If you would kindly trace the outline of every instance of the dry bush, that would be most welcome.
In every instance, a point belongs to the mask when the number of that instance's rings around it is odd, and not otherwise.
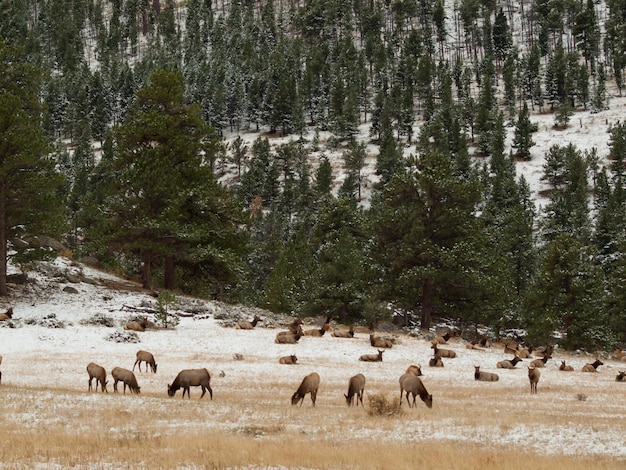
[[[367,396],[368,402],[368,414],[371,416],[395,416],[401,414],[400,401],[397,397],[390,401],[389,401],[385,395],[381,394],[371,394]]]

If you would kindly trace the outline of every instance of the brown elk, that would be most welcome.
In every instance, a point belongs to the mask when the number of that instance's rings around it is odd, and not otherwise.
[[[536,394],[537,392],[537,385],[540,378],[540,372],[537,368],[533,366],[529,366],[528,369],[528,374],[530,385],[530,393],[532,394]]]
[[[407,369],[405,373],[411,373],[416,376],[422,376],[421,365],[417,364],[419,365],[410,365]]]
[[[360,356],[359,359],[360,361],[369,362],[382,362],[382,357],[384,350],[382,350],[378,349],[378,353],[376,354],[365,354]]]
[[[100,383],[101,388],[101,392],[109,393],[106,386],[108,382],[106,379],[106,372],[104,368],[92,362],[88,364],[86,369],[89,375],[88,390],[91,391],[92,389],[92,381],[95,377],[95,390],[97,393],[98,383]]]
[[[598,359],[596,359],[593,363],[589,363],[584,365],[582,369],[583,372],[597,372],[597,368],[602,365],[604,365],[602,361]]]
[[[544,368],[548,360],[552,358],[552,356],[545,356],[541,358],[531,361],[530,366],[537,368]]]
[[[189,400],[190,398],[190,386],[201,386],[202,392],[200,399],[202,399],[208,389],[212,401],[213,397],[213,393],[210,384],[211,376],[209,372],[205,367],[201,369],[186,369],[179,372],[172,384],[168,384],[168,388],[167,392],[169,397],[173,397],[177,391],[181,388],[183,389],[182,398],[187,394]]]
[[[616,376],[615,381],[622,382],[626,381],[626,372],[624,371],[619,371],[619,372]]]
[[[139,372],[141,372],[141,363],[144,362],[146,363],[146,372],[148,369],[148,365],[149,365],[153,373],[156,373],[158,364],[156,364],[153,354],[147,351],[139,350],[136,354],[136,360],[133,366],[133,371],[135,370],[135,366],[139,365]]]
[[[520,347],[518,347],[517,354],[520,358],[528,358],[532,357],[533,346],[530,346],[526,348]]]
[[[135,376],[133,372],[129,370],[120,367],[116,367],[112,370],[111,374],[114,379],[114,392],[118,394],[117,383],[121,381],[124,385],[123,390],[125,395],[126,387],[127,385],[131,393],[140,394],[140,387],[139,387]]]
[[[447,344],[448,341],[451,336],[449,331],[444,334],[435,336],[431,343],[434,344],[434,343],[441,344]]]
[[[390,348],[394,347],[392,341],[384,338],[378,337],[374,337],[374,335],[370,333],[370,342],[371,346],[378,348]]]
[[[335,329],[332,334],[332,336],[339,338],[353,338],[354,336],[354,327],[352,324],[349,329],[350,330],[337,330]]]
[[[277,334],[275,339],[275,343],[280,344],[294,344],[298,342],[299,340],[303,335],[301,332],[298,332],[294,334]]]
[[[439,349],[437,344],[432,344],[430,348],[434,350],[434,354],[436,357],[438,353],[440,357],[447,358],[455,358],[456,356],[456,352],[452,350],[444,349]]]
[[[621,348],[617,347],[614,350],[613,358],[618,361],[626,361],[626,352],[624,352]]]
[[[329,323],[325,323],[320,327],[322,328],[305,330],[304,333],[305,336],[320,337],[321,337],[330,329],[330,325]]]
[[[504,342],[504,353],[506,354],[510,354],[517,355],[518,348],[518,344],[516,342],[512,340],[507,340],[509,341]]]
[[[480,371],[480,367],[479,365],[475,365],[475,371],[474,376],[475,380],[482,381],[488,381],[490,382],[499,380],[499,376],[497,374],[488,372]]]
[[[141,332],[145,331],[148,327],[148,321],[147,317],[142,317],[141,320],[137,321],[133,321],[129,322],[124,325],[124,330],[129,330]]]
[[[288,326],[288,330],[281,331],[277,333],[277,338],[278,336],[287,335],[294,335],[299,334],[301,337],[304,333],[303,332],[302,326],[303,322],[301,319],[297,318],[292,321],[292,323]]]
[[[320,376],[314,372],[306,376],[305,376],[296,392],[292,395],[291,400],[292,405],[296,405],[300,400],[300,405],[301,407],[303,402],[306,394],[309,393],[311,394],[312,405],[315,406],[316,398],[319,386],[320,380]]]
[[[255,315],[252,321],[241,321],[236,324],[236,328],[245,330],[249,330],[254,329],[258,322],[262,321],[262,319],[257,315]]]
[[[516,368],[517,363],[521,362],[522,360],[520,357],[516,356],[515,357],[509,360],[505,360],[497,362],[497,368],[509,369],[513,369]]]
[[[5,321],[7,320],[12,319],[13,315],[13,309],[14,308],[10,307],[4,313],[0,313],[0,321]]]
[[[432,408],[432,395],[428,393],[420,378],[411,374],[406,374],[401,378],[400,385],[401,390],[400,399],[400,407],[401,405],[403,392],[406,392],[406,399],[409,406],[414,408],[416,405],[416,396],[420,396],[421,400],[425,403],[428,408]],[[412,394],[413,398],[413,404],[409,400],[409,394]]]
[[[291,356],[286,356],[279,358],[279,363],[282,364],[286,364],[293,365],[297,363],[297,359],[296,355],[289,355]]]
[[[564,371],[572,371],[574,370],[573,366],[569,365],[567,365],[565,360],[562,360],[561,363],[560,367],[559,365],[559,370]]]
[[[346,401],[347,406],[352,406],[353,404],[354,397],[356,394],[356,404],[357,408],[360,400],[361,406],[363,406],[363,396],[366,380],[363,374],[359,373],[349,379],[348,389],[348,393],[344,394]]]
[[[444,364],[442,360],[441,356],[438,351],[438,353],[433,356],[433,357],[429,359],[429,367],[444,367]]]

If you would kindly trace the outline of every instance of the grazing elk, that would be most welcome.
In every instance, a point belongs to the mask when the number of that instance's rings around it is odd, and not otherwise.
[[[582,369],[582,372],[597,372],[597,368],[602,365],[604,365],[602,361],[598,359],[596,359],[593,363],[589,363],[584,365]]]
[[[376,354],[365,354],[360,356],[359,359],[360,361],[369,362],[382,362],[382,357],[384,350],[382,350],[378,349],[378,353]]]
[[[146,363],[146,373],[149,365],[153,373],[157,372],[157,365],[154,358],[153,354],[147,351],[139,350],[136,354],[136,360],[133,366],[133,371],[135,370],[135,366],[139,365],[139,372],[141,372],[141,363],[144,362]]]
[[[369,339],[370,337],[370,342],[371,346],[378,348],[391,348],[394,346],[393,345],[392,341],[384,338],[378,337],[374,337],[374,335],[370,333]]]
[[[552,356],[548,355],[541,358],[531,361],[530,366],[534,367],[535,368],[544,368],[548,360],[552,358]]]
[[[456,352],[452,350],[444,349],[439,349],[437,344],[432,344],[431,347],[434,351],[433,351],[435,356],[439,355],[440,357],[449,358],[455,358],[456,356]]]
[[[505,360],[497,362],[497,368],[510,369],[515,369],[517,364],[523,360],[520,357],[516,356],[515,357],[509,360]]]
[[[354,336],[354,327],[352,324],[349,329],[350,330],[337,330],[335,329],[332,334],[332,336],[339,338],[353,338]]]
[[[537,392],[537,385],[540,378],[540,372],[537,368],[533,366],[529,366],[528,369],[528,374],[530,385],[530,393],[532,394],[536,394]]]
[[[360,400],[361,406],[363,406],[363,396],[365,384],[366,380],[363,374],[359,373],[349,379],[348,389],[348,393],[344,394],[346,401],[347,406],[352,406],[353,404],[354,397],[356,394],[356,404],[357,408]]]
[[[91,391],[92,389],[92,380],[95,379],[95,390],[97,393],[98,383],[100,383],[101,388],[101,392],[105,392],[108,393],[107,386],[108,382],[106,379],[106,372],[104,368],[92,362],[88,364],[86,369],[88,373],[89,377],[88,386],[88,390]]]
[[[148,328],[148,321],[147,317],[142,317],[141,320],[137,321],[133,321],[129,322],[124,325],[124,330],[130,330],[134,331],[143,332]]]
[[[401,390],[400,399],[400,407],[401,405],[403,392],[406,392],[406,399],[409,406],[414,408],[416,405],[416,396],[420,396],[421,400],[425,403],[428,408],[432,408],[432,395],[428,393],[420,378],[411,374],[406,374],[401,378],[400,385]],[[412,394],[413,398],[413,404],[409,400],[409,394]]]
[[[297,363],[297,359],[296,355],[289,355],[291,356],[286,356],[279,358],[279,362],[280,364],[284,364],[293,365]]]
[[[618,371],[620,372],[616,375],[615,381],[621,382],[625,382],[626,380],[626,372],[622,371]]]
[[[209,372],[205,367],[201,369],[186,369],[179,372],[172,384],[168,384],[168,388],[167,392],[169,397],[174,397],[175,393],[181,388],[183,389],[182,398],[187,394],[189,400],[190,398],[190,386],[200,386],[202,389],[202,393],[199,399],[202,399],[208,389],[212,401],[213,397],[213,393],[210,384],[211,376]]]
[[[422,376],[421,365],[417,364],[419,365],[410,365],[407,369],[405,373],[411,373],[416,376]]]
[[[292,395],[291,400],[292,405],[296,405],[300,400],[300,405],[301,407],[303,402],[306,394],[309,393],[311,394],[312,405],[315,406],[316,398],[319,386],[320,380],[320,376],[314,372],[306,376],[305,376],[296,392]]]
[[[474,376],[475,380],[482,381],[486,381],[490,382],[497,381],[499,380],[499,376],[497,374],[488,372],[480,371],[480,367],[479,365],[475,365],[475,371]]]
[[[13,309],[14,308],[10,307],[4,313],[0,313],[0,321],[5,321],[7,320],[12,319],[13,315]]]
[[[567,365],[565,360],[562,360],[560,365],[559,368],[560,371],[572,371],[574,370],[573,366],[569,365]]]
[[[256,315],[255,315],[252,321],[241,321],[236,324],[236,328],[238,329],[249,330],[254,329],[258,322],[262,321],[262,319]]]
[[[111,374],[114,379],[114,392],[118,394],[117,383],[121,381],[124,385],[123,389],[124,395],[126,390],[126,386],[128,386],[131,393],[140,394],[140,387],[139,387],[135,376],[133,372],[129,370],[120,367],[116,367],[112,370]]]

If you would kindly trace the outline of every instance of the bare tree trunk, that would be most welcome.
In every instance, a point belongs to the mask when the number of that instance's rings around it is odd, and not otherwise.
[[[0,188],[0,296],[7,296],[7,241],[6,206],[6,200],[5,196],[6,188],[4,182]]]
[[[434,287],[432,279],[427,279],[424,283],[422,296],[421,309],[421,321],[420,328],[423,330],[429,330],[432,320],[432,315],[434,308],[433,301],[434,291]]]
[[[175,267],[174,256],[168,255],[165,259],[164,288],[170,290],[174,290],[175,286]]]
[[[142,270],[142,283],[144,289],[152,290],[152,279],[151,260],[152,258],[150,254],[144,255]]]

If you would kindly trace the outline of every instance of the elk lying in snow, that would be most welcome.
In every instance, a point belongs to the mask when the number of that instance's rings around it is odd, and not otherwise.
[[[602,365],[604,365],[603,362],[598,359],[596,359],[593,363],[589,363],[584,365],[582,369],[583,372],[597,372],[597,368]]]
[[[617,347],[614,349],[614,353],[613,356],[615,360],[620,361],[626,361],[626,352],[624,352],[621,348]]]
[[[552,356],[554,350],[554,346],[550,344],[542,348],[539,348],[533,352],[537,356],[544,356],[542,357],[548,356]]]
[[[172,384],[168,384],[168,396],[172,398],[181,387],[183,390],[182,399],[187,394],[189,400],[190,398],[190,386],[200,386],[202,389],[202,393],[199,399],[202,399],[208,389],[212,401],[213,397],[212,390],[210,386],[211,377],[209,371],[205,368],[201,369],[186,369],[179,372]]]
[[[537,392],[537,385],[540,378],[540,372],[537,368],[533,366],[529,366],[528,369],[528,374],[530,385],[530,393],[532,394],[536,394]]]
[[[354,336],[354,327],[352,324],[349,329],[350,330],[337,330],[335,329],[332,334],[333,337],[344,338],[353,338]]]
[[[262,319],[256,315],[255,315],[252,321],[241,321],[236,324],[236,328],[238,329],[249,330],[254,329],[258,322],[262,321]]]
[[[363,397],[365,382],[365,376],[360,373],[350,378],[348,386],[348,393],[344,394],[346,401],[347,406],[352,406],[355,394],[356,396],[356,405],[358,408],[359,401],[361,402],[361,406],[363,406]]]
[[[544,368],[548,360],[551,359],[551,356],[545,356],[542,358],[531,361],[530,366],[534,367],[535,368]]]
[[[322,328],[305,330],[304,333],[305,336],[320,337],[321,337],[330,329],[330,325],[329,323],[325,323],[320,327]]]
[[[281,331],[277,333],[277,338],[278,336],[287,335],[295,335],[299,334],[301,337],[303,334],[302,326],[303,322],[301,319],[297,318],[292,321],[292,323],[288,326],[288,330],[284,331]]]
[[[306,376],[305,376],[296,392],[292,395],[291,400],[292,405],[296,405],[300,400],[300,407],[305,399],[304,398],[307,393],[310,393],[313,406],[315,406],[317,392],[319,387],[320,377],[317,373],[314,372]]]
[[[450,332],[447,332],[443,335],[438,335],[430,342],[433,344],[446,344],[450,337]]]
[[[474,376],[475,380],[484,381],[488,381],[490,382],[499,380],[499,376],[497,374],[488,372],[480,371],[480,367],[479,365],[475,365],[475,371]]]
[[[626,372],[620,370],[615,379],[615,381],[622,382],[626,381]]]
[[[146,363],[146,372],[148,369],[148,365],[149,365],[153,373],[157,372],[157,365],[154,358],[153,354],[147,351],[139,350],[136,354],[136,360],[133,366],[133,371],[135,370],[135,366],[139,365],[139,370],[141,373],[141,363],[144,362]]]
[[[12,307],[9,307],[4,313],[0,313],[0,321],[5,321],[9,319],[12,319],[13,314],[13,310]]]
[[[280,344],[293,344],[298,343],[299,339],[304,335],[300,332],[293,334],[277,334],[275,339],[275,343]]]
[[[148,321],[147,317],[143,317],[140,321],[135,321],[129,322],[124,325],[124,330],[129,330],[141,332],[145,331],[148,327]]]
[[[528,348],[518,347],[517,354],[520,358],[528,358],[532,357],[533,346],[529,346]]]
[[[429,359],[429,367],[444,367],[444,364],[442,360],[441,355],[438,353],[433,356],[433,357]]]
[[[506,354],[510,354],[517,355],[518,348],[518,344],[511,340],[509,341],[504,343],[504,353]]]
[[[509,360],[505,360],[497,362],[497,368],[509,369],[513,369],[516,368],[517,363],[521,362],[522,360],[520,357],[516,356],[515,357]]]
[[[420,396],[421,400],[425,403],[428,408],[432,408],[432,395],[428,393],[420,378],[412,374],[406,374],[401,377],[400,384],[400,407],[401,405],[403,392],[406,392],[406,399],[409,406],[414,408],[416,405],[416,396]],[[409,400],[409,394],[413,395],[413,404]]]
[[[378,349],[378,354],[365,354],[360,356],[359,359],[360,361],[369,362],[382,362],[382,357],[384,350],[382,350]]]
[[[574,370],[573,366],[569,365],[567,365],[565,360],[562,360],[561,363],[560,367],[559,365],[559,370],[564,371],[572,371]]]
[[[106,386],[108,382],[106,379],[106,372],[104,368],[92,362],[88,364],[86,369],[89,375],[88,390],[91,391],[92,389],[92,380],[95,379],[95,390],[97,393],[98,383],[100,383],[101,388],[101,392],[104,392],[108,393]]]
[[[121,381],[124,385],[123,390],[125,395],[126,386],[128,386],[131,393],[140,394],[140,387],[139,387],[135,376],[133,372],[129,370],[120,367],[116,367],[112,370],[111,374],[114,379],[114,392],[118,394],[117,383]]]
[[[456,352],[452,350],[444,349],[439,349],[437,345],[438,344],[434,344],[430,347],[434,350],[434,355],[436,356],[439,354],[440,357],[447,358],[455,358],[456,356]]]
[[[296,355],[289,355],[291,356],[286,356],[279,358],[279,363],[282,364],[286,364],[293,365],[297,363],[297,359]]]
[[[374,335],[370,333],[370,342],[371,346],[378,348],[391,348],[393,347],[393,343],[389,340],[384,338],[378,337],[374,337]]]

